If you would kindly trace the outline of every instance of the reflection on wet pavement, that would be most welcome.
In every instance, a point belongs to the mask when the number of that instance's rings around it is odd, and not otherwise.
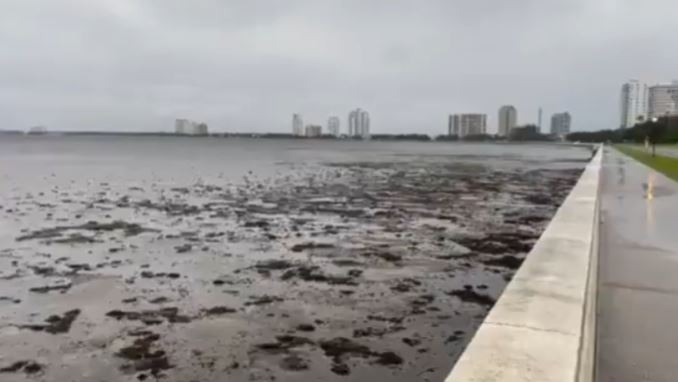
[[[611,148],[607,148],[603,162],[601,212],[602,216],[599,273],[597,367],[598,380],[602,382],[633,382],[641,380],[663,382],[674,382],[677,371],[674,354],[678,341],[675,330],[675,318],[678,313],[678,283],[675,276],[678,272],[678,238],[675,234],[675,222],[678,215],[678,184]],[[625,181],[619,182],[619,174],[623,174]]]

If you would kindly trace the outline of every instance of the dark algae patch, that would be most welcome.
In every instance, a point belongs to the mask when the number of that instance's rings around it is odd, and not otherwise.
[[[67,333],[80,313],[80,309],[75,309],[66,312],[61,315],[52,315],[45,319],[46,324],[31,324],[19,325],[20,328],[36,331],[40,331],[52,334],[58,334]]]
[[[481,293],[474,291],[471,286],[467,286],[463,289],[448,292],[449,295],[457,297],[461,300],[465,302],[473,303],[485,306],[492,306],[495,301],[493,298],[486,294]]]
[[[20,361],[17,361],[9,365],[4,367],[0,367],[0,373],[11,373],[22,372],[26,374],[34,374],[38,373],[42,371],[44,367],[40,364],[36,362],[28,360],[24,360]]]
[[[136,331],[129,334],[133,339],[132,344],[121,348],[115,355],[130,362],[123,366],[123,370],[129,370],[137,372],[148,371],[154,376],[158,376],[162,371],[167,370],[173,367],[170,363],[166,352],[160,348],[157,343],[161,339],[160,335],[149,331]]]

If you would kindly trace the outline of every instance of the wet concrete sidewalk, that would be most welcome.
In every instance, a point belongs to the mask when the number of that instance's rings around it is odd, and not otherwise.
[[[675,358],[678,351],[678,244],[678,183],[671,180],[611,148],[607,148],[603,160],[602,181],[598,320],[597,381],[603,382],[678,381],[678,363]]]

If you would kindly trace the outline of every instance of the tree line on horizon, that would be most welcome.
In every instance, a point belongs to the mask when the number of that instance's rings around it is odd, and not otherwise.
[[[678,115],[659,117],[656,121],[649,120],[638,123],[632,127],[626,128],[612,129],[587,132],[578,132],[567,134],[567,140],[574,142],[599,143],[603,142],[618,143],[643,143],[647,140],[649,143],[660,144],[665,144],[678,143]]]

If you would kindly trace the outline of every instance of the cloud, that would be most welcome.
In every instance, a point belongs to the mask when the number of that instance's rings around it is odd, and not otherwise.
[[[673,0],[656,0],[650,3],[627,0],[537,0],[497,1],[316,0],[284,1],[244,0],[198,0],[190,2],[179,0],[4,0],[0,16],[0,119],[9,129],[44,124],[53,129],[136,130],[169,130],[177,116],[207,121],[213,131],[289,131],[293,112],[303,113],[306,121],[324,123],[332,113],[345,119],[350,109],[360,106],[371,112],[374,132],[407,132],[444,133],[447,114],[455,112],[484,112],[490,114],[490,132],[495,130],[497,109],[504,103],[518,106],[520,122],[534,122],[539,105],[548,113],[570,110],[576,129],[616,128],[619,85],[631,77],[664,82],[678,76],[674,68],[678,53],[671,49],[678,27],[671,18],[678,8]]]

